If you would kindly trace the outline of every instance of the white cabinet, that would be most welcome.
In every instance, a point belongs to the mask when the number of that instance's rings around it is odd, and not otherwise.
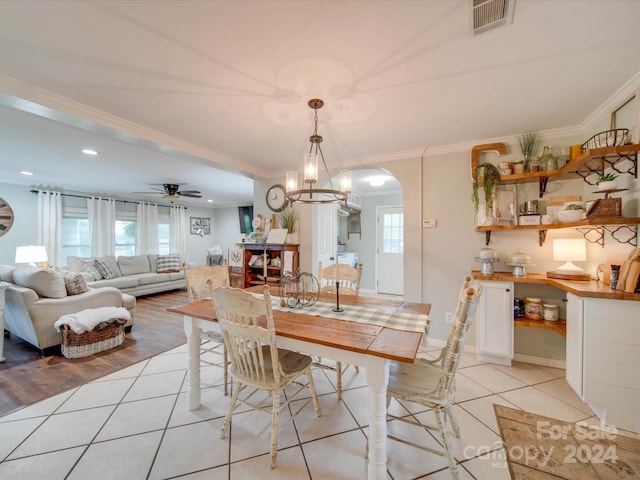
[[[584,307],[584,303],[583,299],[571,293],[567,293],[566,322],[566,379],[569,384],[580,397],[583,398],[583,339],[584,331],[583,327],[584,323],[583,317]]]
[[[512,282],[491,282],[480,282],[483,287],[483,291],[478,304],[476,316],[477,335],[476,350],[476,356],[478,360],[505,365],[510,365],[513,357],[514,299],[514,286]]]
[[[640,302],[584,298],[583,384],[583,398],[606,423],[630,431],[640,432],[640,376],[637,371],[640,364]]]

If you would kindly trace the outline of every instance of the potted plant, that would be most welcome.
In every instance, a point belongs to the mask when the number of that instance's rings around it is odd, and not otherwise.
[[[537,140],[537,132],[530,132],[519,136],[519,142],[522,153],[524,157],[524,164],[525,172],[529,172],[529,161],[533,158],[533,154]]]
[[[500,173],[498,167],[491,163],[487,162],[481,164],[476,167],[473,177],[473,191],[472,198],[474,206],[474,210],[477,215],[480,204],[479,192],[480,184],[480,179],[482,182],[482,188],[484,193],[485,209],[486,219],[493,217],[493,208],[497,187],[501,182]]]
[[[297,243],[297,240],[294,235],[297,229],[298,215],[296,211],[290,207],[286,209],[281,213],[277,215],[281,228],[286,229],[288,233],[287,238],[287,243]]]
[[[598,190],[611,190],[616,189],[617,185],[615,181],[617,175],[611,173],[607,173],[600,176],[597,182],[598,186]]]

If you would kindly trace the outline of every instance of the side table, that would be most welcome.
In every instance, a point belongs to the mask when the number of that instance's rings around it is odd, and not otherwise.
[[[0,363],[5,362],[5,357],[3,356],[4,342],[4,313],[3,315],[4,307],[4,303],[5,295],[4,295],[6,288],[8,288],[10,284],[6,282],[0,282]]]

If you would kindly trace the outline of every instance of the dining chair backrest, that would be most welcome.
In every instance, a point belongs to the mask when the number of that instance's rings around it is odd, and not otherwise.
[[[358,296],[359,294],[363,264],[360,262],[357,269],[347,264],[333,263],[323,268],[323,264],[320,260],[318,267],[318,280],[321,293],[336,293],[336,281],[339,281],[339,290],[340,294]]]
[[[472,287],[467,284],[460,296],[453,319],[446,345],[441,360],[442,369],[444,374],[443,381],[439,387],[440,391],[438,397],[443,398],[451,392],[454,386],[454,378],[461,359],[466,338],[476,311],[478,302],[482,291],[482,286],[478,284]]]
[[[222,265],[202,265],[192,269],[188,269],[186,263],[183,263],[183,269],[185,277],[189,301],[193,301],[206,298],[211,298],[209,283],[215,288],[229,285],[229,273],[227,265],[227,260],[225,259]]]
[[[269,287],[265,286],[263,298],[251,294],[240,289],[225,287],[220,287],[212,290],[212,298],[231,364],[233,375],[240,379],[243,383],[257,387],[268,385],[279,384],[281,375],[281,368],[278,355],[277,344],[269,291]],[[260,317],[266,318],[266,325],[260,323]],[[269,356],[265,355],[264,346],[268,346]]]

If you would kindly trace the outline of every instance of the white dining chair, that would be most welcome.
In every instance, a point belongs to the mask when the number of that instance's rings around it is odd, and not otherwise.
[[[189,269],[185,262],[182,266],[185,277],[188,295],[190,302],[201,299],[206,299],[211,298],[211,290],[223,286],[229,286],[229,272],[226,258],[221,265],[204,265]],[[204,342],[201,347],[201,361],[206,364],[220,366],[223,370],[224,396],[228,395],[228,357],[221,333],[215,332],[207,331],[202,333],[201,337]],[[203,355],[208,352],[221,359],[218,361],[210,361],[202,359]]]
[[[269,287],[265,286],[263,299],[239,289],[231,288],[218,288],[212,291],[212,297],[218,320],[231,362],[230,372],[236,383],[221,431],[221,438],[225,437],[234,410],[238,404],[243,404],[260,412],[270,415],[272,421],[270,454],[271,468],[276,468],[277,438],[279,412],[297,399],[298,394],[309,388],[311,396],[300,405],[290,406],[292,419],[312,400],[317,415],[322,416],[311,371],[312,360],[310,356],[278,347],[272,311]],[[266,390],[272,397],[271,408],[256,404],[250,400],[255,390]],[[282,396],[284,388],[293,384],[299,387],[294,391],[287,391],[286,397]],[[303,375],[307,377],[307,382],[303,384],[296,380]],[[241,398],[239,394],[248,388],[252,391]],[[281,403],[281,396],[287,400]]]
[[[355,296],[359,296],[360,285],[363,267],[363,264],[360,262],[357,269],[348,264],[333,263],[324,267],[321,260],[318,265],[318,272],[319,292],[333,294],[338,290],[340,295]],[[342,375],[351,365],[347,365],[343,366],[341,362],[336,362],[335,366],[325,363],[322,358],[318,357],[314,359],[314,366],[326,370],[336,371],[337,379],[337,384],[336,388],[338,395],[338,400],[342,399]],[[354,366],[356,373],[359,373],[359,366]],[[335,285],[339,283],[339,288]]]
[[[461,358],[466,337],[476,310],[478,301],[482,291],[482,285],[470,286],[467,277],[460,292],[446,344],[436,359],[417,358],[413,364],[391,361],[387,391],[387,410],[392,399],[416,403],[433,409],[436,419],[436,425],[426,425],[415,420],[413,416],[397,416],[388,414],[388,418],[408,423],[439,432],[444,451],[437,450],[396,435],[388,434],[389,438],[447,458],[452,478],[459,478],[458,468],[452,452],[447,425],[448,420],[456,437],[460,437],[460,430],[452,411],[455,393],[455,377]]]

